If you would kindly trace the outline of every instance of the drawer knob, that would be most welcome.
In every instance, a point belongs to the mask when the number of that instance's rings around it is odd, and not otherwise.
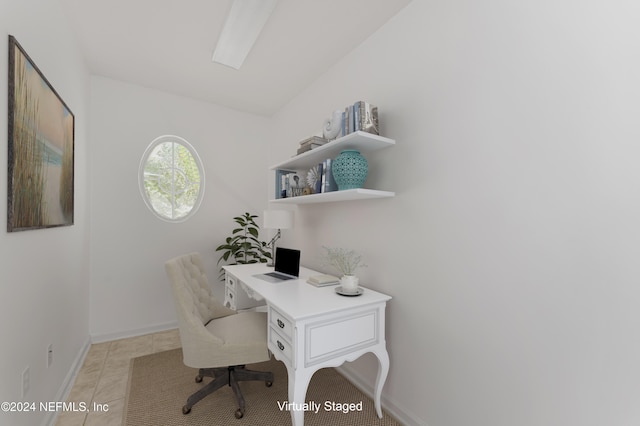
[[[284,350],[285,346],[279,341],[277,341],[277,344],[278,346],[281,351]]]
[[[277,323],[280,328],[284,328],[285,324],[279,319],[277,319]]]

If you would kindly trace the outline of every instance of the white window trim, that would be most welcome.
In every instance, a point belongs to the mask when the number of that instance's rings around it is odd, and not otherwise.
[[[139,189],[143,200],[150,211],[158,218],[166,222],[173,223],[180,223],[186,221],[197,212],[204,197],[205,189],[205,173],[203,164],[201,159],[194,147],[187,141],[183,138],[175,135],[163,135],[153,140],[146,149],[140,161],[138,176]],[[184,146],[191,154],[195,160],[200,174],[200,188],[198,196],[194,205],[190,211],[185,216],[174,219],[166,217],[156,211],[147,195],[145,188],[145,168],[148,158],[155,148],[159,145],[167,142],[179,143]],[[176,192],[172,188],[172,193]],[[171,183],[175,182],[174,178]]]

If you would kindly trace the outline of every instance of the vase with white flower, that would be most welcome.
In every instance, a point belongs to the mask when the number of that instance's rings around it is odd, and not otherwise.
[[[359,278],[355,275],[356,269],[368,266],[362,263],[362,257],[353,250],[349,250],[341,248],[332,248],[323,246],[325,253],[325,257],[324,259],[326,264],[341,274],[340,282],[342,292],[345,293],[357,294],[358,292]]]

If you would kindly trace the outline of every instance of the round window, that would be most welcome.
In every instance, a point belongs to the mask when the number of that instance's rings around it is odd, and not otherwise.
[[[139,185],[142,196],[146,204],[155,215],[164,220],[175,222],[180,222],[185,220],[197,211],[204,194],[204,171],[201,161],[194,148],[185,139],[171,135],[165,135],[154,140],[145,151],[140,164],[139,173]]]

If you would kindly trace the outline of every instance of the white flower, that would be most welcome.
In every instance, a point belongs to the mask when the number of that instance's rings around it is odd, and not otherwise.
[[[323,246],[326,252],[324,259],[326,264],[339,272],[343,275],[354,275],[355,270],[359,267],[367,267],[362,262],[361,256],[357,254],[354,250],[348,250],[340,248],[331,248]]]

